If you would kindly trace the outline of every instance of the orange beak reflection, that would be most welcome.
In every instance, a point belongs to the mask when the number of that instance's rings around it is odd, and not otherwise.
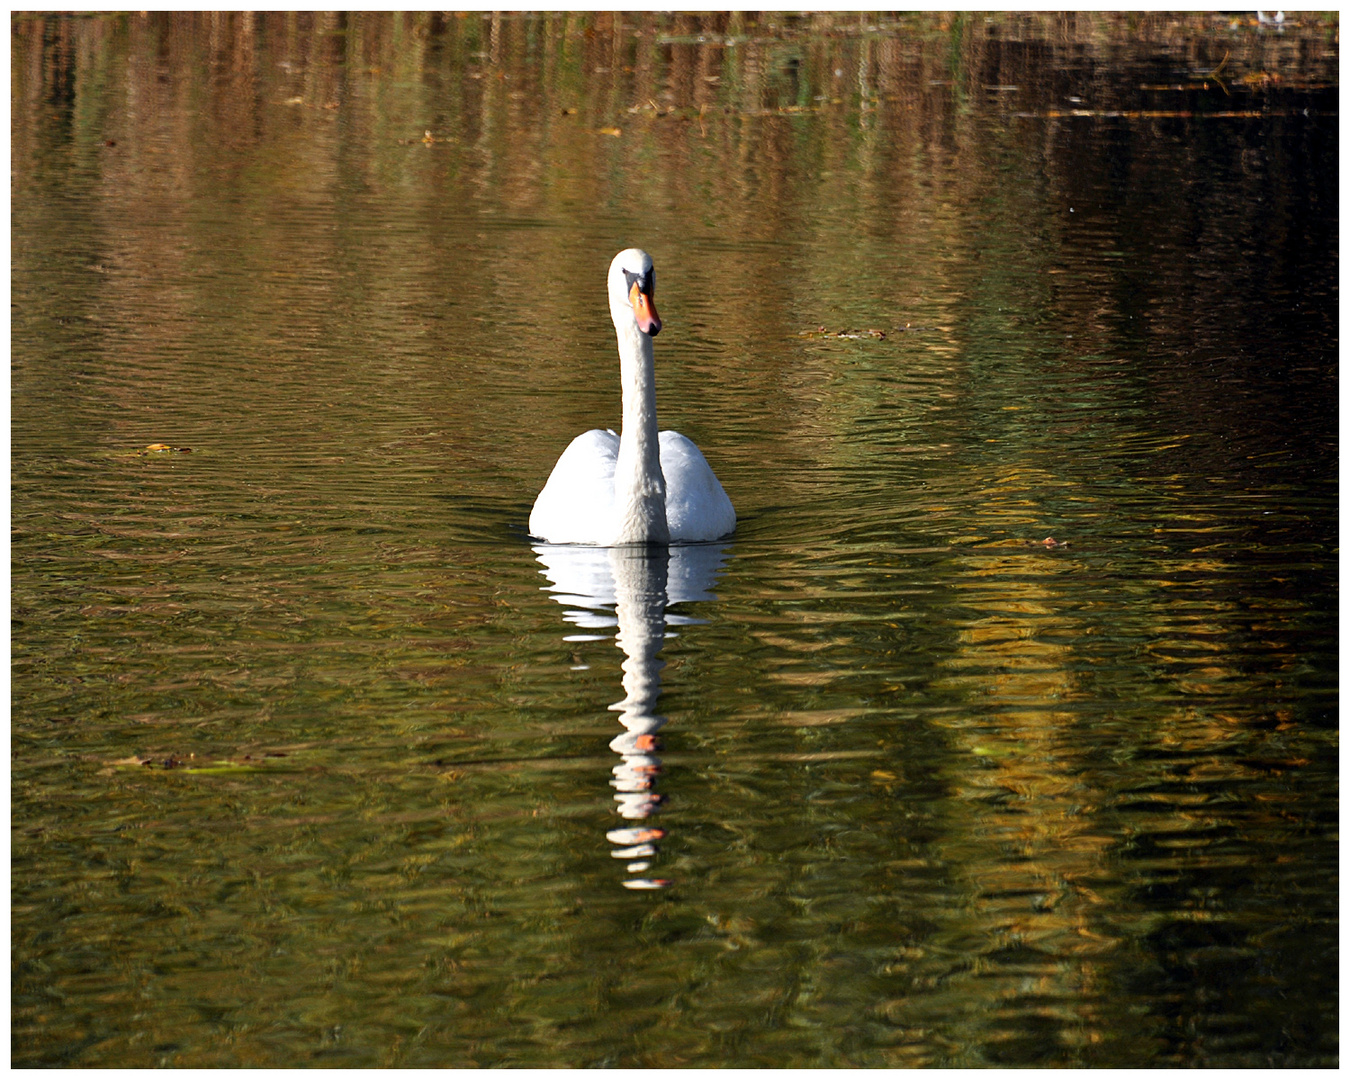
[[[629,296],[639,329],[650,336],[654,336],[660,332],[662,324],[652,296],[642,291],[640,284],[635,282],[630,289]]]

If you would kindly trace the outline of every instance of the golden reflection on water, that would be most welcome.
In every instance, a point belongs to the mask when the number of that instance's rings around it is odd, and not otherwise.
[[[987,952],[1022,951],[1021,967],[1027,976],[1014,986],[1000,979],[991,1006],[991,1039],[1000,1040],[1000,1008],[1024,996],[1043,1001],[1052,1014],[1069,1021],[1077,1039],[1100,1042],[1107,1019],[1092,1004],[1102,974],[1094,957],[1113,951],[1115,942],[1098,931],[1094,909],[1103,903],[1089,883],[1102,876],[1113,839],[1094,819],[1101,795],[1082,782],[1090,763],[1064,736],[1083,719],[1077,712],[1055,708],[1053,703],[1086,697],[1074,671],[1078,666],[1069,642],[1084,632],[1081,622],[1063,609],[1056,578],[1070,569],[1052,554],[998,552],[970,555],[964,561],[971,578],[962,603],[973,615],[957,636],[960,648],[945,665],[958,672],[946,678],[960,686],[979,713],[951,733],[976,765],[957,781],[956,796],[985,809],[968,835],[963,861],[976,901],[976,924],[987,937]]]

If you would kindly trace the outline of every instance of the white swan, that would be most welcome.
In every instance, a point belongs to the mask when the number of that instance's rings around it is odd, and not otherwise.
[[[731,502],[697,446],[686,437],[670,430],[658,433],[655,396],[653,341],[662,324],[654,304],[655,279],[652,260],[646,252],[631,248],[617,254],[607,276],[610,308],[618,339],[622,393],[622,434],[594,429],[576,437],[559,458],[529,517],[529,533],[550,543],[612,546],[624,544],[714,540],[732,533],[736,519]]]

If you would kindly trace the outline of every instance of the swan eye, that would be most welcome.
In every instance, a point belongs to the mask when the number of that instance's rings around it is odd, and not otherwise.
[[[648,270],[644,275],[624,269],[624,275],[630,292],[635,284],[639,287],[640,291],[649,296],[653,296],[655,291],[654,276],[654,270]]]

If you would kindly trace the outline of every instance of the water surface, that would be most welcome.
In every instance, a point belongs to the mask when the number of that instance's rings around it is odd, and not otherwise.
[[[1337,1061],[1338,23],[1206,16],[232,15],[13,18],[12,23],[12,1059],[19,1066],[1333,1066]],[[610,257],[632,243],[654,254],[665,329],[656,344],[661,422],[697,440],[738,508],[730,542],[660,551],[571,552],[533,543],[524,530],[533,497],[574,433],[619,422],[617,362],[603,285]]]

